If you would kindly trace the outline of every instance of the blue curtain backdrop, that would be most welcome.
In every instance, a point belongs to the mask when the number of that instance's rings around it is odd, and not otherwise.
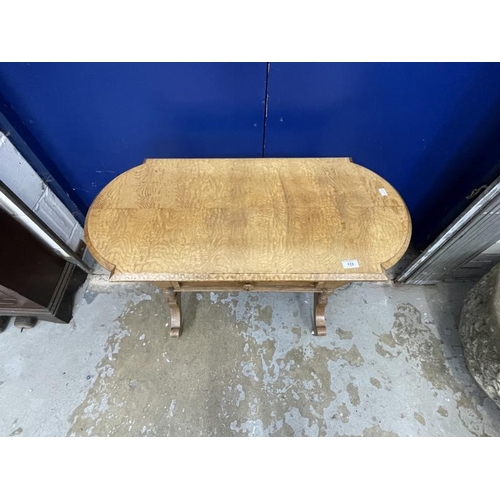
[[[151,157],[253,157],[262,155],[263,125],[266,76],[266,64],[110,63],[49,63],[37,64],[14,63],[0,65],[0,92],[35,139],[42,147],[71,187],[73,200],[85,211],[98,193],[113,177]]]
[[[239,64],[149,63],[56,63],[52,64],[2,63],[0,67],[0,105],[17,120],[22,134],[43,153],[45,166],[68,191],[71,198],[84,213],[102,187],[118,174],[140,163],[148,157],[275,157],[348,156],[383,176],[397,188],[407,203],[413,218],[415,241],[422,247],[470,202],[467,197],[473,189],[492,181],[499,172],[500,148],[500,64],[476,63],[424,63],[414,64],[378,63],[243,63]]]

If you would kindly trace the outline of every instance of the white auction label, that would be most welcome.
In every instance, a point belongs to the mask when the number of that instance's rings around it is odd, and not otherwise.
[[[387,191],[383,188],[379,188],[379,193],[383,196],[388,196],[388,195]]]
[[[342,265],[344,269],[353,268],[359,268],[359,263],[358,261],[353,259],[354,260],[344,260],[342,261]]]

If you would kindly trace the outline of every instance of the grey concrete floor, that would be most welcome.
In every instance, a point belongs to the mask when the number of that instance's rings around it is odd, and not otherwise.
[[[467,371],[457,330],[462,301],[472,283],[458,283],[421,287],[384,284],[354,284],[338,290],[330,299],[327,309],[328,337],[312,337],[312,295],[291,293],[192,293],[183,295],[184,332],[180,340],[167,337],[169,311],[162,291],[149,284],[109,284],[104,276],[91,276],[77,296],[73,320],[68,326],[42,322],[33,329],[21,331],[11,324],[0,336],[0,436],[249,436],[500,436],[500,412],[478,387]]]

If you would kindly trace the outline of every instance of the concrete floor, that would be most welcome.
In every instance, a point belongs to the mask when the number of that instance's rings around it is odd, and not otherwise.
[[[109,284],[104,276],[91,276],[77,296],[73,321],[68,325],[41,323],[32,330],[21,331],[11,324],[0,336],[0,435],[7,436],[461,436],[500,436],[500,410],[487,398],[466,370],[457,328],[462,301],[472,283],[456,283],[422,287],[381,284],[355,284],[338,290],[330,299],[327,311],[328,337],[320,338],[311,336],[312,295],[289,293],[193,293],[184,295],[185,330],[180,340],[166,336],[169,312],[162,292],[149,284]]]

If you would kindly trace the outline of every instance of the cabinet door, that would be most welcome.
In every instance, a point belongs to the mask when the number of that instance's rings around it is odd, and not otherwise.
[[[500,127],[500,64],[477,63],[271,63],[269,73],[265,157],[311,157],[346,156],[386,178],[402,195],[412,215],[415,240],[424,241],[444,228],[470,202],[467,198],[473,189],[492,182],[500,172],[500,142],[497,137]]]
[[[58,172],[49,172],[57,178],[62,175],[69,187],[69,195],[85,213],[99,191],[112,179],[124,171],[140,164],[147,158],[262,157],[265,95],[267,70],[266,63],[0,63],[0,93],[53,163]]]

